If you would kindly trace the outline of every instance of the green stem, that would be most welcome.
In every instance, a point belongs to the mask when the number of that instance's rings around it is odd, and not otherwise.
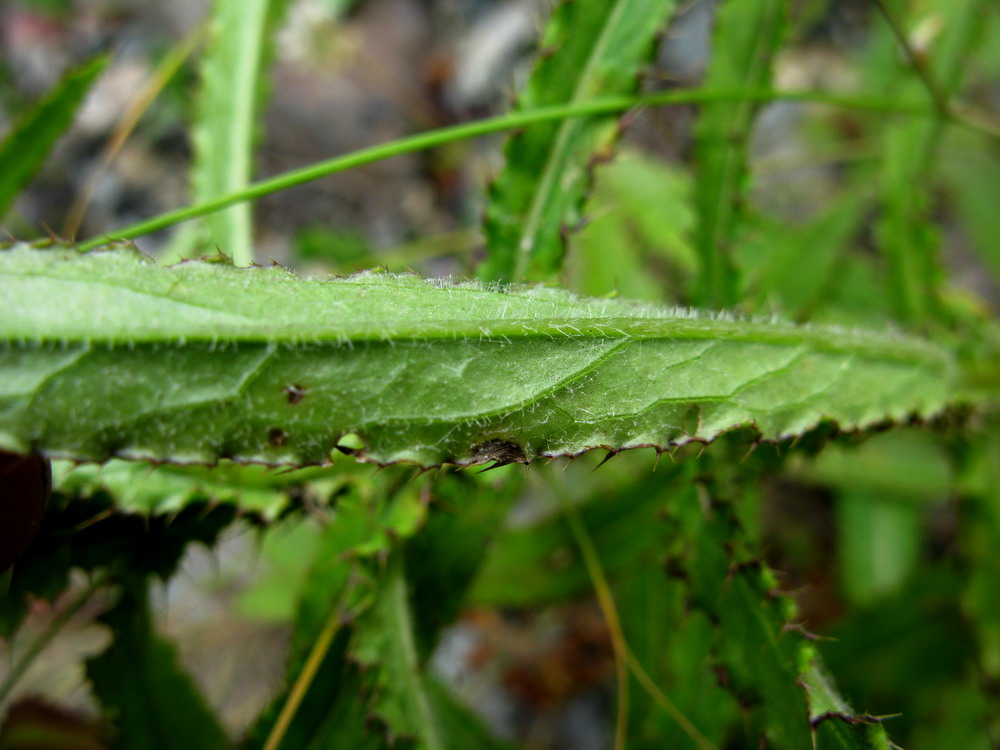
[[[955,123],[981,134],[1000,139],[1000,125],[990,116],[961,104],[956,105],[947,94],[938,84],[925,58],[915,50],[907,37],[905,30],[884,0],[875,0],[876,7],[885,20],[897,42],[927,91],[942,119]]]
[[[265,742],[263,750],[277,750],[284,739],[289,727],[309,689],[339,630],[345,613],[348,596],[353,592],[353,585],[349,585],[338,599],[328,616],[320,633],[314,642],[303,668],[297,677]]]
[[[79,249],[85,252],[109,241],[131,239],[158,231],[192,219],[202,217],[241,202],[253,200],[333,174],[396,156],[428,149],[448,143],[535,124],[569,118],[613,114],[638,107],[659,106],[730,100],[763,101],[800,101],[849,108],[896,112],[913,115],[934,116],[939,113],[924,105],[890,104],[874,97],[840,96],[814,92],[778,91],[725,91],[681,90],[656,93],[640,97],[617,97],[510,113],[502,116],[446,127],[380,144],[287,172],[256,182],[237,192],[175,210],[80,243]]]
[[[610,586],[593,542],[572,500],[554,483],[550,483],[582,557],[608,628],[616,662],[616,672],[620,697],[615,748],[624,747],[625,740],[624,733],[627,727],[627,681],[623,676],[627,669],[700,750],[718,750],[656,684],[629,648]]]

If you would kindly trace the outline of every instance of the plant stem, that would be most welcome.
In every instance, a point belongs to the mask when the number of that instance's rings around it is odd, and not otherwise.
[[[143,85],[120,117],[102,152],[99,166],[88,179],[69,210],[61,233],[68,238],[74,239],[104,175],[139,122],[152,104],[204,37],[205,29],[203,24],[191,32],[170,50]]]
[[[592,541],[573,503],[560,494],[559,501],[564,515],[583,558],[594,587],[602,613],[609,630],[610,638],[615,657],[615,666],[618,697],[614,746],[615,750],[623,750],[626,742],[628,723],[628,681],[627,646],[614,599]]]
[[[1000,125],[987,115],[964,106],[956,106],[937,83],[925,58],[918,53],[908,39],[905,31],[884,0],[875,0],[875,4],[931,98],[935,107],[942,118],[988,136],[1000,139]]]
[[[47,626],[35,639],[14,663],[6,678],[0,686],[0,706],[4,703],[12,689],[38,656],[51,642],[62,628],[77,614],[92,596],[98,588],[104,584],[106,578],[102,575],[95,575],[87,586],[58,613],[51,619]]]
[[[264,745],[262,750],[277,750],[281,743],[298,709],[329,650],[335,636],[340,627],[346,601],[354,586],[349,585],[331,611],[319,635],[314,643],[301,672],[300,672]]]
[[[615,748],[624,747],[627,712],[627,679],[622,677],[622,671],[630,670],[641,685],[701,750],[718,750],[665,694],[645,670],[631,651],[625,638],[615,601],[594,544],[573,503],[558,486],[551,482],[550,486],[557,498],[583,560],[596,594],[605,620],[608,626],[612,645],[616,659],[616,670],[619,686],[619,706]]]
[[[933,115],[937,112],[922,105],[886,104],[883,100],[871,97],[841,96],[813,92],[779,91],[708,91],[696,89],[661,92],[641,97],[617,97],[510,113],[502,116],[442,128],[362,149],[256,182],[239,191],[207,201],[177,209],[80,243],[79,250],[86,251],[109,241],[131,239],[158,231],[183,222],[210,214],[238,203],[256,199],[340,172],[392,157],[424,150],[452,142],[561,119],[612,114],[639,107],[660,106],[729,100],[766,101],[780,100],[809,102],[841,107],[896,112],[914,115]],[[962,123],[971,126],[964,118]]]

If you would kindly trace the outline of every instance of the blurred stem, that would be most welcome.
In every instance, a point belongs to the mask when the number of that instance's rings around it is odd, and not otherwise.
[[[700,750],[718,750],[667,696],[658,686],[631,651],[626,640],[612,592],[594,544],[572,500],[568,498],[563,488],[551,479],[548,483],[558,502],[579,550],[592,583],[604,618],[608,626],[616,661],[616,676],[618,680],[619,698],[615,748],[623,748],[625,741],[624,733],[627,728],[627,671],[631,670],[632,674],[654,700],[678,725]]]
[[[884,0],[875,0],[875,4],[883,17],[913,68],[920,78],[939,112],[943,117],[950,118],[952,114],[948,98],[935,81],[932,74],[923,57],[919,55],[909,42],[905,31]]]
[[[78,246],[84,252],[108,241],[131,239],[213,213],[238,203],[256,199],[337,173],[392,157],[428,149],[452,142],[537,124],[569,118],[616,114],[635,108],[720,101],[799,101],[848,108],[895,112],[920,116],[937,116],[937,111],[920,104],[885,103],[884,99],[864,96],[841,96],[809,91],[710,91],[696,89],[661,92],[645,96],[604,98],[587,102],[526,110],[468,123],[463,123],[406,137],[339,156],[253,183],[240,191],[174,210],[83,242]],[[961,124],[981,130],[967,119],[961,119]]]
[[[917,52],[911,44],[903,27],[884,0],[875,0],[876,7],[885,20],[912,67],[919,77],[942,118],[988,136],[1000,139],[1000,124],[986,114],[965,106],[955,105],[937,83],[925,57]]]
[[[353,589],[353,585],[348,585],[332,609],[319,635],[313,644],[304,666],[298,676],[264,745],[262,750],[276,750],[280,746],[289,727],[317,672],[328,652],[336,634],[340,627],[347,600]]]
[[[627,737],[628,719],[628,667],[626,655],[628,651],[616,605],[594,545],[579,515],[573,502],[566,498],[563,493],[557,493],[561,508],[583,558],[594,587],[602,613],[609,630],[611,643],[615,658],[615,665],[617,689],[617,710],[614,746],[615,750],[624,750]]]
[[[202,25],[188,34],[173,47],[147,79],[120,118],[101,155],[101,162],[77,196],[67,215],[63,229],[63,236],[74,239],[105,173],[138,123],[168,83],[176,74],[193,51],[203,39],[206,27]]]
[[[102,574],[95,574],[88,585],[50,620],[48,624],[13,664],[6,678],[0,686],[0,705],[4,704],[10,692],[34,661],[51,642],[63,627],[78,613],[94,594],[106,581],[106,576]]]

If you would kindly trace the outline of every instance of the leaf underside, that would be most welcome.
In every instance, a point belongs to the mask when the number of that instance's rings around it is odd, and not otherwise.
[[[0,448],[89,462],[118,457],[182,463],[213,463],[221,458],[286,465],[324,464],[346,434],[361,438],[360,458],[377,463],[408,462],[421,465],[527,462],[542,456],[574,455],[599,446],[610,450],[708,441],[737,426],[753,426],[764,440],[795,436],[827,420],[849,430],[913,415],[926,417],[941,409],[953,392],[954,364],[947,353],[929,344],[895,335],[734,319],[609,300],[583,300],[543,287],[501,289],[371,273],[330,280],[304,280],[280,268],[240,269],[199,260],[164,269],[131,248],[113,248],[84,255],[63,246],[39,250],[18,244],[0,253],[0,294],[8,310],[0,321]]]

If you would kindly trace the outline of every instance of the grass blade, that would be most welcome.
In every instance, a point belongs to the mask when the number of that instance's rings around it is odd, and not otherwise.
[[[0,147],[0,164],[4,165],[0,173],[0,220],[4,217],[18,193],[23,189],[41,166],[58,140],[69,127],[91,87],[108,65],[110,58],[106,56],[98,56],[79,68],[70,72],[54,90],[29,113],[26,118],[16,125]]]
[[[613,117],[570,120],[527,128],[509,139],[506,150],[506,166],[492,186],[486,220],[486,235],[490,256],[479,271],[480,279],[495,281],[547,280],[556,276],[562,265],[565,232],[580,223],[593,161],[608,154],[619,129]],[[640,68],[652,53],[654,36],[676,4],[673,0],[575,0],[557,5],[541,41],[542,56],[518,100],[518,110],[590,100],[599,97],[635,93]]]
[[[734,254],[747,175],[747,144],[757,107],[751,99],[740,101],[707,103],[703,105],[695,129],[695,157],[698,165],[694,194],[697,217],[695,244],[701,268],[692,294],[695,305],[719,309],[734,305],[741,296]],[[719,5],[712,43],[712,53],[704,84],[708,90],[754,90],[771,86],[772,62],[783,42],[786,26],[787,3],[782,0],[729,0]]]
[[[473,284],[450,286],[413,277],[369,273],[332,281],[298,279],[283,269],[240,269],[216,263],[190,262],[166,270],[130,249],[82,254],[66,248],[32,249],[22,245],[0,252],[0,296],[10,304],[0,323],[0,448],[84,460],[103,460],[113,456],[211,464],[223,457],[277,464],[325,463],[343,435],[358,434],[366,447],[359,454],[373,462],[455,463],[516,462],[607,447],[661,446],[713,438],[737,425],[753,424],[765,439],[797,435],[828,419],[848,430],[914,414],[931,415],[956,396],[956,367],[950,353],[930,344],[894,335],[722,318],[609,300],[585,302],[558,291],[531,288],[498,292]]]

